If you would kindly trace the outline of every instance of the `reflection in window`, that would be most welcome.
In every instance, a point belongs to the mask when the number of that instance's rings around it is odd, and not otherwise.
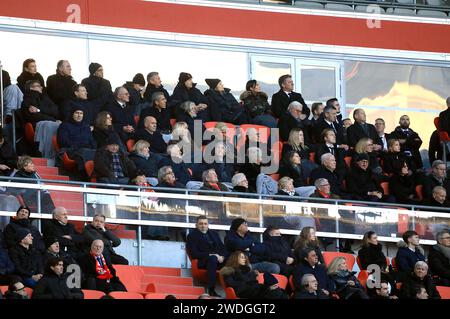
[[[285,74],[291,74],[291,65],[287,63],[266,62],[258,61],[254,65],[253,76],[259,83],[263,92],[267,93],[270,97],[279,90],[279,86],[278,81],[279,77]]]

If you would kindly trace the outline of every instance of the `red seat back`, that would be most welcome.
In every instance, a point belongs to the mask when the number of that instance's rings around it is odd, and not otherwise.
[[[115,299],[144,299],[143,295],[138,293],[132,292],[113,291],[108,294]]]
[[[82,289],[82,291],[84,294],[84,299],[99,299],[105,295],[105,293],[101,291],[93,290]]]
[[[352,254],[337,252],[325,252],[327,251],[323,252],[322,253],[326,267],[327,265],[327,268],[334,258],[339,257],[344,257],[346,260],[347,265],[349,270],[351,271],[352,270],[355,263],[355,258]]]

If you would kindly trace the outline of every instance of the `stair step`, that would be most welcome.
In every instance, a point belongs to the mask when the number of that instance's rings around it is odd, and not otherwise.
[[[44,174],[40,174],[40,175],[42,179],[55,180],[68,181],[71,179],[67,176],[59,175],[52,175]]]
[[[165,284],[172,285],[188,286],[192,287],[193,286],[193,282],[192,278],[188,277],[169,276],[149,275],[144,275],[143,279],[142,280],[144,290],[146,289],[149,283]]]
[[[181,271],[179,268],[159,267],[153,267],[139,266],[144,272],[145,275],[151,275],[170,276],[181,276]]]
[[[196,295],[200,295],[204,293],[205,293],[205,289],[202,287],[185,286],[175,285],[160,284],[156,284],[152,283],[154,284],[149,284],[148,288],[147,286],[147,291],[160,293],[175,294]]]
[[[70,192],[62,191],[56,191],[52,190],[51,193],[56,197],[61,200],[74,201],[80,201],[82,204],[83,200],[83,194],[81,193]]]
[[[36,171],[41,175],[45,174],[48,175],[59,175],[59,172],[57,167],[41,166],[35,166]]]
[[[45,158],[32,158],[34,164],[40,166],[48,166],[48,160]]]

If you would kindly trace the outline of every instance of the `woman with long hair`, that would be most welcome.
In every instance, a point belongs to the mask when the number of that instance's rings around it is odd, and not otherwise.
[[[294,244],[294,255],[296,258],[297,262],[301,260],[301,256],[302,252],[305,248],[310,248],[314,249],[318,257],[320,263],[324,265],[324,260],[321,251],[320,243],[316,236],[315,228],[311,227],[304,227],[301,231],[297,239]]]
[[[327,273],[331,280],[333,280],[336,287],[336,293],[339,295],[340,299],[370,299],[364,291],[362,286],[358,279],[355,277],[355,273],[349,270],[344,257],[335,257],[329,265]]]

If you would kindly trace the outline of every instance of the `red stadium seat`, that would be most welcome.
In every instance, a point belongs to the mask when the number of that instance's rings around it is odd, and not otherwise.
[[[233,288],[229,287],[228,287],[226,288],[225,289],[226,299],[230,299],[232,300],[239,299],[236,294]]]
[[[133,139],[129,139],[126,144],[127,146],[128,151],[131,152],[132,152],[132,150],[135,144],[135,140]]]
[[[268,175],[275,181],[278,181],[280,177],[280,175],[278,174],[272,174]]]
[[[145,295],[145,299],[166,299],[167,294],[163,293],[149,293]]]
[[[130,292],[114,291],[115,292],[110,292],[109,295],[115,299],[144,299],[143,295],[139,293],[134,292]]]
[[[99,299],[104,296],[105,296],[105,293],[101,291],[93,290],[82,289],[82,291],[84,294],[84,299]]]
[[[26,123],[24,128],[25,134],[25,139],[26,139],[28,143],[33,145],[34,142],[35,130],[32,124],[30,123]]]
[[[170,124],[172,128],[174,127],[176,123],[176,119],[170,119]]]
[[[415,189],[416,193],[417,196],[420,201],[423,201],[424,200],[423,191],[423,185],[417,185]]]
[[[326,267],[327,265],[327,268],[334,258],[339,257],[344,257],[346,260],[347,265],[349,270],[351,271],[352,270],[355,263],[355,258],[352,254],[337,252],[330,252],[324,251],[326,252],[322,252],[322,253]]]
[[[390,194],[389,191],[389,182],[383,182],[379,185],[382,187],[384,194],[384,195],[388,195]]]
[[[125,286],[129,292],[135,292],[137,293],[143,290],[141,288],[141,283],[143,280],[144,272],[141,268],[132,266],[124,265],[114,265],[117,275]]]
[[[352,157],[350,156],[346,156],[345,158],[344,156],[344,160],[348,168],[352,167],[351,166]]]
[[[88,160],[90,161],[85,162],[85,169],[87,176],[91,178],[91,182],[94,183],[96,182],[96,178],[94,176],[93,178],[94,168],[94,161],[92,160]]]
[[[438,286],[436,287],[442,299],[450,299],[450,287],[442,286]]]

